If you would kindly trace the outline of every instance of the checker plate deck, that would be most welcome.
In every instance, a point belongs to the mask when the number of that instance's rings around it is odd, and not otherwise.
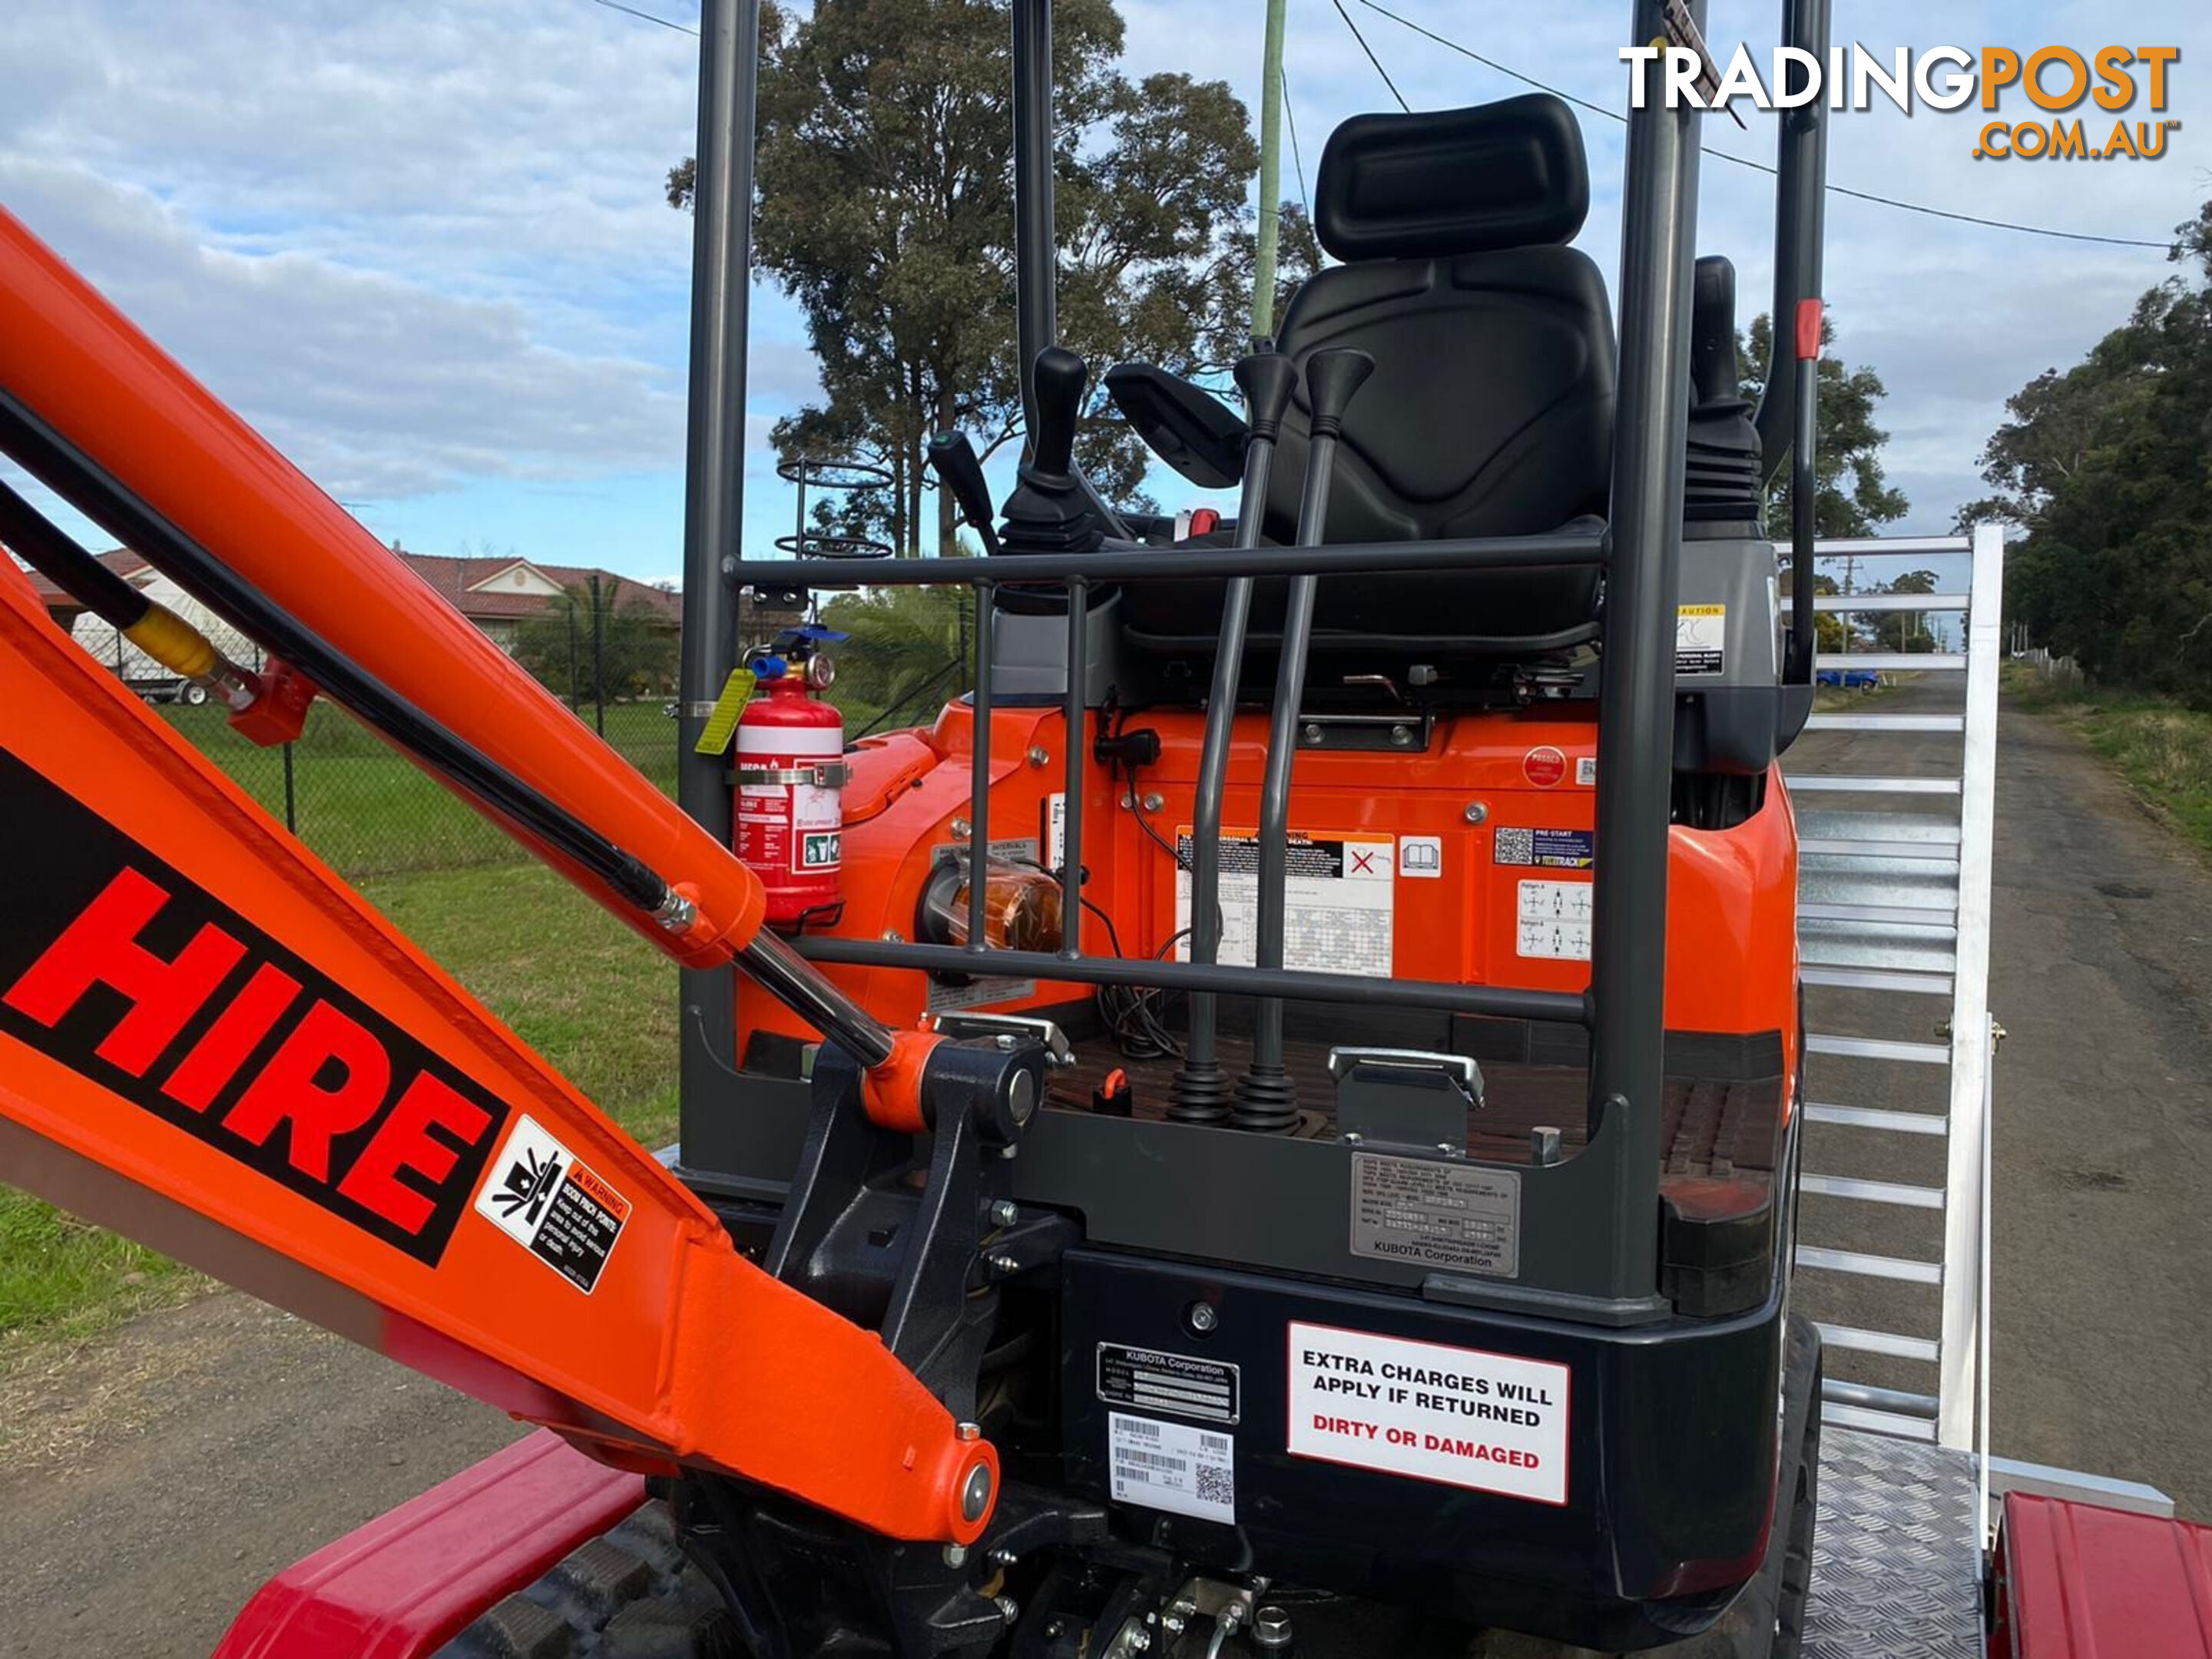
[[[1831,1426],[1824,1429],[1811,1595],[1804,1659],[1977,1659],[1983,1650],[1978,1535],[1975,1522],[1976,1484],[1972,1455],[1937,1446]]]

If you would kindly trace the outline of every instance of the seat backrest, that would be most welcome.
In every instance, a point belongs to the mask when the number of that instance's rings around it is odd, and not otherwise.
[[[1279,348],[1300,359],[1322,347],[1354,346],[1373,356],[1376,368],[1346,419],[1325,537],[1329,542],[1541,532],[1607,508],[1614,401],[1614,344],[1604,282],[1589,258],[1565,245],[1580,228],[1589,207],[1587,162],[1577,125],[1562,100],[1540,93],[1455,112],[1356,116],[1339,127],[1326,145],[1316,182],[1316,228],[1322,246],[1342,263],[1322,270],[1300,288],[1282,322]],[[1293,539],[1308,439],[1307,411],[1300,401],[1285,422],[1267,511],[1266,533],[1285,543]],[[1572,572],[1573,580],[1544,584],[1553,615],[1516,618],[1514,632],[1546,633],[1595,601],[1595,574]]]

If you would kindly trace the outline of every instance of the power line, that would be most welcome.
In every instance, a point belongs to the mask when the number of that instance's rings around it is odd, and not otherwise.
[[[1297,133],[1294,112],[1291,100],[1285,70],[1280,77],[1284,111],[1294,160],[1294,167],[1298,181],[1301,200],[1310,222],[1312,211]],[[1279,209],[1270,208],[1271,212]]]
[[[593,0],[594,3],[671,30],[696,37],[699,32],[696,28],[623,3],[619,0]]]
[[[2124,246],[2167,249],[2171,242],[2087,234],[1975,216],[1861,191],[1830,182],[1825,189],[1836,194],[1916,214],[2048,238]],[[1398,14],[1373,0],[1357,0],[1368,9],[1447,49],[1526,85],[1547,92],[1577,107],[1624,124],[1626,115],[1532,77]],[[1770,176],[1776,174],[1776,167],[1701,143],[1702,153]],[[1340,0],[1333,0],[1340,14],[1345,11]],[[1406,106],[1402,95],[1398,98],[1401,108]]]
[[[1410,112],[1410,106],[1368,43],[1340,0],[1331,0],[1335,9],[1364,54],[1397,102],[1401,111]]]

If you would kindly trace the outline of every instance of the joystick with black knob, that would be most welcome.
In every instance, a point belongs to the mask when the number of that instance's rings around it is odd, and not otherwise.
[[[1073,465],[1073,447],[1088,376],[1087,366],[1078,355],[1055,345],[1039,353],[1033,374],[1034,426],[1029,459],[1019,467],[1018,486],[1005,505],[1000,541],[1006,553],[1079,553],[1096,550],[1108,532],[1108,524]]]

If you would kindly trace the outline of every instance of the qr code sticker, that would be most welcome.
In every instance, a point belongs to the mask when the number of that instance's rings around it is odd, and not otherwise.
[[[1501,828],[1494,833],[1494,862],[1503,865],[1531,865],[1534,860],[1534,830],[1528,828]]]
[[[1200,1504],[1228,1506],[1234,1504],[1234,1478],[1229,1468],[1201,1464],[1196,1470],[1195,1498]]]

